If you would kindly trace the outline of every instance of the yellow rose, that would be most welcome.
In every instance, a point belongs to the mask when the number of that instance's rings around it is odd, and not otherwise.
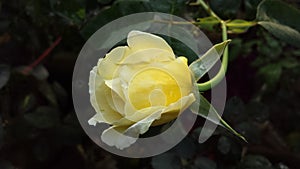
[[[107,54],[105,58],[99,59],[97,66],[94,67],[90,73],[89,83],[90,101],[97,114],[89,120],[89,125],[96,125],[96,123],[106,123],[112,125],[102,133],[101,138],[103,142],[111,146],[115,146],[120,149],[124,149],[132,144],[138,139],[139,135],[145,133],[149,127],[166,123],[174,119],[184,110],[188,107],[196,100],[193,91],[194,84],[192,76],[187,64],[187,59],[183,57],[176,58],[171,47],[161,38],[152,34],[138,31],[131,31],[128,35],[127,40],[128,46],[116,47]]]

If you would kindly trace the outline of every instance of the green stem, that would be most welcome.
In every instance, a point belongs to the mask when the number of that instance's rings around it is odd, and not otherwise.
[[[221,67],[217,75],[208,81],[203,83],[198,84],[198,87],[199,91],[206,91],[214,87],[222,81],[225,76],[226,70],[227,72],[228,60],[228,56],[229,54],[228,47],[226,47],[223,54],[222,63]],[[222,40],[225,41],[228,39],[227,34],[227,29],[226,22],[220,19],[208,6],[203,0],[198,0],[197,3],[201,4],[204,9],[212,16],[216,18],[221,22],[222,34]]]
[[[220,21],[222,21],[222,19],[215,14],[206,3],[202,0],[198,0],[195,4],[198,4],[202,6],[210,15],[214,17]]]

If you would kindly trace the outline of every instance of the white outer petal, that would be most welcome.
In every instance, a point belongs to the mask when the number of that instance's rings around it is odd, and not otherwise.
[[[134,143],[135,143],[138,138],[138,135],[134,137],[127,136],[115,130],[115,128],[117,127],[113,126],[103,131],[103,132],[101,136],[101,140],[105,143],[110,146],[114,146],[119,149],[122,150],[128,147]]]
[[[128,46],[129,46],[131,50],[135,51],[143,49],[156,48],[157,48],[169,51],[169,52],[173,53],[173,51],[172,49],[166,41],[162,38],[158,36],[148,33],[134,30],[134,31],[129,32],[127,39]]]
[[[103,118],[103,117],[100,112],[100,108],[96,100],[96,84],[101,83],[101,79],[96,78],[97,74],[97,66],[96,66],[90,71],[89,82],[89,87],[90,101],[92,105],[96,112],[97,112],[95,116],[93,117],[88,121],[90,125],[95,125],[96,120],[98,123],[105,122],[105,120]],[[103,58],[99,59],[98,64],[104,59],[101,59]]]

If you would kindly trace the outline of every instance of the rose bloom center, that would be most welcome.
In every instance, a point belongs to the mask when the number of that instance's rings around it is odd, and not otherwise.
[[[170,104],[175,102],[181,98],[181,92],[177,82],[170,74],[165,71],[161,69],[155,68],[148,68],[150,69],[145,69],[139,72],[131,79],[128,91],[131,104],[137,109],[142,109],[147,107],[156,106],[167,106]]]

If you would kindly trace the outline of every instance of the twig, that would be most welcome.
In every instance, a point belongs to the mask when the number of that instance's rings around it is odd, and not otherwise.
[[[60,42],[62,38],[61,36],[57,38],[55,42],[40,55],[35,61],[26,67],[24,69],[22,72],[23,74],[28,75],[31,70],[42,61],[45,57],[49,55],[49,54]]]

